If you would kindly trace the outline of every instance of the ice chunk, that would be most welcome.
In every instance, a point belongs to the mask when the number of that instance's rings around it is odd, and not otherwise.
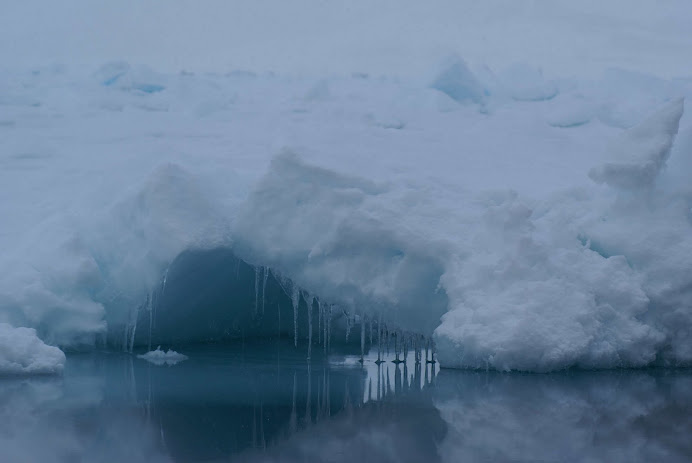
[[[0,375],[55,374],[63,371],[66,358],[63,352],[57,347],[46,345],[37,335],[35,330],[31,328],[20,327],[16,328],[6,323],[0,323]]]
[[[605,183],[612,187],[624,189],[633,189],[650,188],[669,157],[684,109],[684,100],[680,98],[670,102],[651,117],[638,125],[626,131],[610,148],[610,161],[602,165],[595,167],[589,172],[589,176],[597,183]]]
[[[166,87],[163,82],[162,76],[145,67],[140,67],[134,68],[127,62],[118,61],[105,64],[94,74],[100,84],[107,87],[112,87],[127,91],[134,91],[149,94],[155,93],[163,91]]]
[[[161,350],[159,345],[156,350],[148,352],[144,354],[138,355],[137,357],[145,360],[156,365],[174,365],[189,358],[184,355],[170,349],[166,351]]]
[[[459,57],[451,57],[446,61],[442,67],[442,71],[438,74],[431,85],[431,87],[444,93],[460,103],[469,102],[480,104],[484,102],[485,96],[485,91],[482,85],[468,67],[466,63]]]

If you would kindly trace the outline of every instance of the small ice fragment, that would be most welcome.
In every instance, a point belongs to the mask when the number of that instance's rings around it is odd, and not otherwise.
[[[164,352],[159,345],[156,350],[145,353],[147,354],[138,355],[138,357],[156,365],[174,365],[185,360],[189,358],[184,355],[174,351],[170,349]]]

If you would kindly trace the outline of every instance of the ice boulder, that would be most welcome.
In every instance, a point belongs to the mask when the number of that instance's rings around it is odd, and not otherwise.
[[[670,102],[648,119],[624,132],[622,136],[610,146],[610,160],[603,164],[593,168],[588,175],[596,182],[600,184],[605,183],[612,187],[629,190],[650,188],[669,157],[684,109],[684,102],[683,97]]]
[[[62,372],[66,359],[65,354],[57,347],[46,345],[37,335],[34,329],[21,327],[16,328],[6,323],[0,323],[0,376],[5,375],[56,374]]]
[[[473,103],[482,104],[485,99],[485,90],[483,86],[464,61],[458,57],[452,57],[447,60],[441,68],[442,69],[435,78],[431,87],[444,93],[458,102],[463,103]]]

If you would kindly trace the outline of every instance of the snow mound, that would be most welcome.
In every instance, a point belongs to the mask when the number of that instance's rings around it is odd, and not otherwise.
[[[16,328],[6,323],[0,323],[0,376],[7,375],[54,374],[63,372],[66,359],[64,354],[59,348],[47,345],[39,339],[34,329],[21,327]]]
[[[611,161],[594,168],[589,172],[589,176],[597,183],[605,183],[615,188],[630,189],[650,188],[669,157],[673,142],[678,132],[679,125],[684,109],[684,98],[679,98],[669,103],[648,119],[636,126],[626,131],[621,138],[611,145],[610,152]]]
[[[458,102],[463,103],[473,103],[482,104],[485,99],[485,89],[464,61],[458,57],[453,57],[446,60],[441,70],[432,83],[431,87],[444,93]]]
[[[147,352],[147,353],[136,356],[156,365],[174,365],[189,358],[184,355],[170,349],[166,351],[161,350],[159,345],[156,350]]]

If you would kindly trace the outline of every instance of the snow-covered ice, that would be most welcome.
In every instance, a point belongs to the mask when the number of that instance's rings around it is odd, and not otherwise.
[[[363,2],[341,14],[305,1],[314,8],[299,23],[331,40],[259,38],[244,26],[243,15],[286,16],[285,8],[244,7],[229,18],[238,28],[177,2],[182,38],[196,30],[209,37],[246,37],[229,45],[235,64],[187,43],[180,44],[180,63],[169,54],[157,55],[141,40],[166,12],[142,6],[139,26],[126,36],[97,32],[90,43],[111,44],[97,55],[72,33],[74,55],[54,55],[67,64],[45,65],[55,46],[42,34],[30,46],[8,49],[27,33],[13,24],[29,10],[18,4],[0,18],[0,50],[12,58],[0,76],[0,322],[36,330],[30,339],[70,349],[89,349],[105,341],[131,351],[167,313],[162,305],[170,265],[186,250],[228,249],[254,267],[253,310],[280,315],[281,309],[264,306],[267,275],[291,282],[294,320],[313,298],[354,315],[382,316],[390,327],[434,337],[442,366],[543,371],[572,367],[597,368],[692,365],[692,190],[688,180],[692,167],[692,120],[684,107],[692,96],[692,70],[684,52],[692,46],[687,3],[673,1],[656,8],[643,1],[624,9],[595,2],[533,2],[525,8],[499,0],[465,8],[448,4],[439,10],[410,5],[393,13],[392,24],[415,24],[410,56],[399,55],[404,30],[390,36]],[[86,17],[112,18],[111,28],[124,21],[120,13],[74,1]],[[47,7],[34,20],[54,24],[46,31],[65,32],[55,18],[70,12]],[[335,48],[335,37],[350,23],[359,39]],[[310,43],[296,63],[279,58]],[[257,37],[253,53],[235,46]],[[587,24],[593,34],[574,40]],[[487,41],[470,40],[482,32]],[[634,27],[617,29],[622,20]]]
[[[63,372],[66,357],[58,347],[47,345],[39,339],[34,329],[21,327],[17,328],[11,326],[6,323],[0,323],[0,376],[9,375],[54,374]]]
[[[612,161],[592,169],[589,174],[594,181],[607,184],[614,187],[627,189],[650,188],[668,159],[671,149],[679,128],[679,122],[684,110],[684,100],[680,98],[671,102],[649,119],[626,131],[612,148]]]

